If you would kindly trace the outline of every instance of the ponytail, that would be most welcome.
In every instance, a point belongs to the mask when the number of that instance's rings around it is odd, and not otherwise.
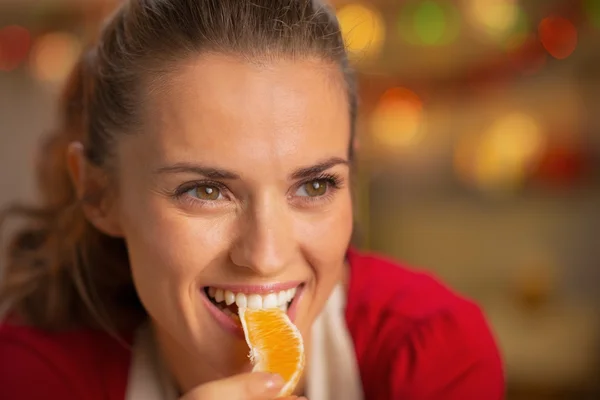
[[[132,305],[138,315],[142,309],[133,288],[124,244],[121,239],[110,238],[97,230],[85,219],[68,171],[66,154],[69,144],[75,141],[85,143],[86,99],[91,85],[84,55],[71,73],[61,97],[61,118],[59,128],[53,132],[43,141],[36,168],[41,204],[32,206],[18,204],[9,207],[0,213],[0,229],[8,219],[17,218],[25,223],[14,233],[5,246],[3,276],[0,280],[0,310],[7,308],[10,316],[26,323],[48,330],[62,329],[75,325],[99,327],[115,332],[122,324],[124,309]]]

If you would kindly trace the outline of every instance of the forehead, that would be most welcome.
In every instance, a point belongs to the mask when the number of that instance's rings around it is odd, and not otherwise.
[[[346,157],[350,138],[350,123],[346,91],[341,72],[333,65],[314,60],[296,61],[277,61],[264,66],[222,56],[204,56],[185,65],[170,75],[159,92],[149,94],[146,110],[147,127],[144,144],[137,144],[155,159],[164,162],[199,161],[242,171],[249,166],[287,169],[316,162],[329,157]]]

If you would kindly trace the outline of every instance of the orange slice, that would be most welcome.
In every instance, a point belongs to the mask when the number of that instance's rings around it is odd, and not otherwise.
[[[244,308],[239,308],[239,315],[247,343],[250,348],[250,358],[253,365],[253,371],[273,373],[280,375],[286,383],[278,396],[283,397],[291,395],[298,383],[302,374],[305,363],[304,347],[302,337],[298,329],[290,320],[286,313],[278,308],[257,310]]]

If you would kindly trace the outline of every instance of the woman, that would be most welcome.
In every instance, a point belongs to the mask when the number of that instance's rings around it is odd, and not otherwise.
[[[474,399],[499,400],[503,394],[503,381],[500,358],[483,316],[476,306],[452,293],[429,276],[409,271],[381,258],[348,250],[352,230],[351,169],[356,97],[340,31],[333,12],[318,2],[307,0],[126,0],[105,26],[96,45],[85,54],[73,74],[64,99],[62,128],[51,137],[42,154],[38,175],[44,203],[39,210],[16,210],[30,217],[31,224],[12,241],[0,300],[11,309],[0,331],[0,395],[8,399],[273,399],[281,384],[279,377],[249,372],[248,349],[232,316],[236,307],[251,300],[261,307],[283,306],[300,330],[308,350],[308,368],[296,394],[312,399]],[[277,293],[277,303],[267,300],[268,293]]]

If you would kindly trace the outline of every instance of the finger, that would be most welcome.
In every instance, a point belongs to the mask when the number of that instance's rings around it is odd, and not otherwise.
[[[181,400],[219,400],[223,399],[234,400],[272,400],[277,396],[284,385],[283,379],[277,375],[265,373],[254,372],[252,373],[242,374],[221,380],[208,383],[197,388],[184,396]]]

